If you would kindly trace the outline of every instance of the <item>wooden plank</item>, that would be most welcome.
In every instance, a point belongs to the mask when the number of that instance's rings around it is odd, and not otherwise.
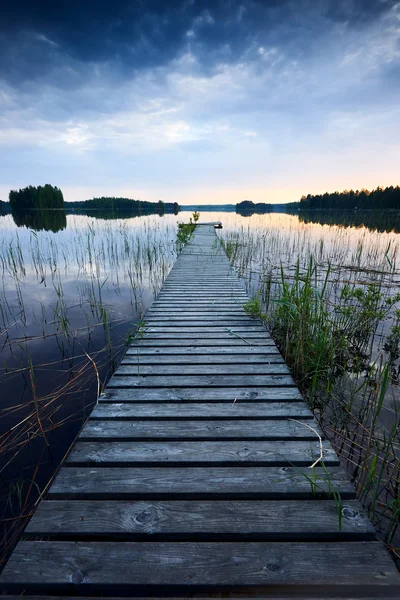
[[[232,332],[228,330],[219,332],[213,332],[212,329],[208,331],[190,332],[184,331],[184,327],[182,327],[183,331],[181,333],[178,327],[176,332],[164,332],[163,328],[159,328],[157,332],[150,332],[146,331],[146,340],[169,339],[186,339],[188,338],[192,340],[199,339],[206,339],[210,340],[217,339],[224,340],[222,339],[230,340],[234,338],[238,339],[243,338],[249,341],[253,339],[258,340],[270,340],[272,339],[268,333],[264,331],[248,331],[244,327],[242,332],[236,328]]]
[[[145,338],[140,338],[131,344],[131,348],[139,348],[152,347],[150,348],[165,347],[172,348],[176,346],[183,349],[185,346],[194,347],[210,346],[211,343],[214,347],[220,346],[224,346],[229,349],[233,346],[248,347],[249,345],[256,346],[258,350],[264,346],[266,347],[271,346],[275,347],[275,342],[271,339],[267,338],[259,339],[251,339],[249,344],[245,339],[233,337],[228,339],[217,339],[210,340],[210,338],[199,339],[195,340],[191,339],[171,340],[148,340]]]
[[[231,403],[207,403],[192,404],[162,403],[158,404],[152,403],[108,403],[104,401],[95,406],[90,416],[90,420],[103,419],[125,418],[139,420],[144,418],[153,419],[171,419],[175,420],[184,419],[230,419],[234,418],[249,419],[279,419],[283,418],[312,419],[312,414],[304,402],[289,402],[247,403],[243,404],[239,402]]]
[[[239,440],[243,439],[252,440],[315,440],[317,431],[323,437],[322,433],[315,421],[310,422],[315,431],[311,430],[309,424],[284,420],[262,420],[252,421],[232,420],[194,421],[188,420],[175,422],[170,420],[163,421],[159,420],[153,422],[147,421],[130,421],[118,419],[110,420],[95,420],[89,419],[79,437],[79,441],[95,441],[118,440],[122,441],[145,440],[149,441],[156,440],[215,440],[224,439]]]
[[[102,442],[82,442],[78,440],[66,462],[69,466],[134,466],[139,464],[152,466],[163,465],[190,465],[195,466],[213,465],[239,466],[244,463],[248,466],[285,466],[294,465],[308,468],[320,455],[320,445],[316,435],[315,441],[177,441],[173,442],[159,441],[145,442],[141,441],[129,442],[116,442],[112,441]],[[339,461],[330,444],[323,442],[323,460],[325,465],[338,465]]]
[[[293,594],[287,595],[287,593],[275,592],[280,594],[278,595],[268,595],[268,600],[293,600]],[[326,595],[323,599],[319,593],[315,596],[312,591],[307,591],[307,596],[296,594],[296,598],[310,600],[311,597],[314,600],[326,600]],[[360,600],[360,595],[350,597],[347,592],[345,596],[333,596],[329,595],[329,600]],[[45,597],[48,600],[76,600],[77,596],[65,596],[49,596],[47,593]],[[253,594],[251,597],[243,595],[239,597],[229,594],[229,600],[254,600],[255,596]],[[117,596],[104,596],[102,593],[101,598],[104,600],[126,600],[126,597]],[[2,600],[15,600],[16,597],[22,597],[26,598],[25,594],[23,595],[5,595],[1,596]],[[43,595],[33,595],[29,594],[29,600],[43,600]],[[80,600],[93,600],[94,596],[83,596],[79,595]],[[377,597],[367,596],[362,595],[362,600],[377,600]],[[135,600],[148,600],[148,596],[144,597],[135,596]],[[168,596],[169,600],[182,600],[182,595],[181,598]],[[165,600],[165,595],[164,598],[152,596],[152,600]],[[200,596],[191,595],[192,599]],[[394,596],[385,596],[388,598],[392,598]]]
[[[197,293],[200,296],[205,293],[211,294],[216,292],[221,295],[221,294],[228,295],[243,292],[243,288],[238,285],[213,285],[207,284],[195,286],[196,285],[172,284],[165,283],[163,286],[163,290],[166,292],[172,292],[184,294],[187,292]]]
[[[152,304],[151,310],[168,310],[173,312],[179,309],[190,311],[194,309],[198,311],[201,311],[208,308],[223,310],[231,309],[242,310],[243,308],[243,304],[233,300],[215,300],[199,301],[194,299],[184,302],[171,299],[159,300]]]
[[[244,322],[249,325],[254,325],[255,321],[254,318],[247,316],[245,312],[230,315],[227,313],[214,313],[211,311],[206,314],[193,312],[176,314],[178,313],[169,313],[165,312],[164,314],[156,315],[150,313],[145,316],[145,323],[148,324],[159,322],[168,322],[170,326],[173,321],[182,323],[184,322],[193,321],[200,326],[204,326],[208,322],[220,322],[220,326],[224,325],[233,327],[237,324],[235,323]]]
[[[135,363],[125,364],[121,364],[113,377],[135,376],[144,377],[150,376],[154,377],[163,375],[170,376],[174,375],[182,377],[191,375],[195,376],[208,375],[220,377],[228,375],[242,376],[255,375],[259,376],[264,375],[289,374],[290,372],[286,364],[282,362],[276,363],[275,362],[256,364],[243,363],[231,364],[220,364],[216,365],[212,364],[178,365],[169,364],[151,365],[140,364],[140,360]]]
[[[167,468],[163,467],[136,468],[128,467],[64,467],[59,472],[47,495],[48,499],[133,499],[138,498],[161,499],[215,499],[219,500],[236,499],[311,499],[332,497],[332,492],[338,492],[343,500],[355,499],[355,491],[343,469],[339,467],[322,468],[317,466],[314,470],[289,466],[279,467],[232,467],[222,467],[210,466],[206,468],[186,466],[182,468],[174,465]],[[315,485],[309,481],[315,477]]]
[[[263,334],[263,337],[267,337],[272,340],[273,339],[268,331],[260,325],[255,325],[254,322],[250,323],[241,323],[235,327],[227,326],[221,326],[215,323],[203,325],[199,324],[194,326],[190,323],[178,322],[171,322],[169,326],[161,325],[154,323],[150,325],[144,326],[144,334],[150,335],[153,333],[193,333],[222,334],[231,336],[247,334],[246,332],[250,333]]]
[[[190,375],[186,376],[172,375],[157,375],[135,376],[123,375],[119,376],[116,374],[108,381],[108,387],[187,387],[221,387],[238,388],[246,385],[249,381],[249,377],[245,375]],[[251,380],[252,387],[261,386],[294,386],[293,378],[289,375],[252,375]]]
[[[195,291],[204,289],[213,290],[229,290],[236,289],[239,291],[243,291],[243,287],[239,282],[237,278],[231,280],[223,279],[220,281],[216,280],[212,282],[187,282],[183,276],[181,281],[169,282],[169,279],[166,280],[163,285],[163,289],[168,290],[172,288],[177,289],[187,289],[189,288]]]
[[[145,355],[152,356],[167,356],[182,355],[186,356],[211,355],[224,357],[235,356],[239,354],[242,358],[247,355],[258,355],[267,356],[273,354],[280,353],[274,343],[267,345],[250,345],[246,344],[240,347],[232,345],[217,347],[211,342],[206,346],[181,346],[177,347],[173,346],[169,347],[158,347],[154,348],[134,345],[128,347],[125,357],[132,355],[136,357]]]
[[[237,286],[240,285],[237,276],[226,272],[216,271],[212,274],[208,273],[209,268],[206,266],[202,268],[207,271],[206,275],[201,275],[201,267],[196,271],[195,275],[189,275],[187,271],[178,272],[174,273],[170,273],[166,281],[166,284],[181,284],[187,286],[193,286],[197,287],[203,284],[215,286],[228,285],[228,286],[233,285]]]
[[[246,325],[233,328],[220,327],[215,325],[209,326],[194,327],[190,326],[183,326],[174,324],[176,325],[165,327],[160,327],[156,325],[147,327],[145,327],[145,332],[148,336],[152,333],[229,333],[231,336],[237,333],[241,335],[246,332],[251,332],[262,333],[272,339],[268,331],[261,325]]]
[[[47,542],[23,541],[18,544],[1,577],[2,583],[27,587],[40,585],[61,586],[67,591],[79,585],[81,590],[102,589],[117,592],[120,584],[131,586],[144,586],[150,589],[178,585],[189,590],[196,586],[211,590],[217,588],[281,586],[296,590],[301,586],[320,590],[327,586],[351,586],[355,592],[362,587],[367,593],[390,586],[398,590],[399,577],[397,569],[388,554],[382,550],[381,542],[294,542],[289,544],[284,542],[249,542],[245,544],[234,542],[124,542],[94,542],[89,545],[85,542]]]
[[[241,364],[250,364],[254,365],[278,363],[284,363],[283,359],[280,354],[276,353],[272,354],[260,354],[230,355],[226,354],[221,356],[213,354],[203,354],[189,356],[183,355],[148,355],[140,353],[125,355],[125,358],[121,361],[121,365],[167,365],[171,366],[176,365],[195,365],[200,366],[211,365],[215,366],[227,364],[236,364],[239,358]]]
[[[173,306],[166,304],[160,307],[154,306],[147,312],[146,317],[158,316],[161,314],[171,314],[188,315],[192,316],[192,313],[199,315],[201,312],[201,316],[210,314],[216,314],[231,317],[238,315],[242,315],[246,314],[243,308],[238,305],[222,307],[218,306],[214,306],[211,304],[207,306],[201,306],[191,307],[187,305],[183,307],[177,306]]]
[[[334,500],[225,501],[220,503],[211,501],[119,501],[59,501],[49,500],[41,503],[25,531],[30,536],[62,537],[67,535],[78,539],[83,536],[92,538],[109,536],[130,539],[140,536],[180,537],[184,534],[196,537],[228,539],[234,537],[245,539],[261,537],[264,541],[299,540],[350,540],[375,539],[375,532],[365,513],[361,511],[359,501],[348,500],[340,510]]]
[[[198,317],[186,317],[176,318],[168,316],[148,319],[146,321],[146,326],[163,326],[180,325],[185,326],[200,327],[216,325],[228,328],[234,329],[240,326],[253,324],[255,322],[245,317],[235,317],[235,320],[226,318],[214,317],[211,315],[206,318],[200,320]]]
[[[153,402],[221,402],[235,403],[280,401],[297,401],[303,398],[296,386],[289,387],[259,387],[257,388],[245,387],[233,389],[231,388],[186,388],[182,387],[170,388],[128,388],[130,389],[118,388],[114,389],[108,386],[103,394],[100,396],[99,401],[107,401],[142,402],[146,401]]]
[[[199,294],[191,288],[185,289],[185,297],[192,297],[199,298],[202,300],[206,299],[210,296],[218,296],[224,298],[246,298],[247,301],[249,298],[245,290],[242,288],[234,290],[230,289],[228,291],[224,290],[217,290],[219,289],[209,290],[203,289],[203,293]],[[182,293],[178,290],[169,290],[163,286],[157,296],[158,299],[162,296],[171,296],[178,297],[182,299]]]
[[[186,291],[185,294],[172,292],[162,292],[156,297],[157,301],[163,302],[167,301],[176,302],[180,301],[184,296],[188,302],[200,300],[205,303],[230,301],[236,303],[241,306],[248,301],[248,296],[244,293],[228,293],[217,292],[207,293],[203,292],[202,294]]]
[[[241,299],[237,299],[225,298],[221,297],[214,300],[212,299],[205,299],[198,297],[193,296],[189,298],[187,297],[183,298],[181,295],[181,297],[162,299],[158,296],[151,306],[152,307],[169,305],[184,306],[191,306],[195,305],[204,306],[212,305],[219,306],[225,306],[229,307],[232,306],[243,307],[243,302]]]

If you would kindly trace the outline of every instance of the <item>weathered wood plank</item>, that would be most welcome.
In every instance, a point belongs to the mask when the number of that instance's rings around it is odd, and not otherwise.
[[[259,340],[272,339],[266,331],[248,331],[244,328],[243,332],[238,331],[236,327],[235,332],[224,331],[218,332],[209,331],[189,332],[176,330],[176,332],[164,332],[162,328],[159,328],[158,332],[150,332],[146,331],[146,340],[169,339],[199,339],[207,339],[211,340],[216,339],[225,339],[229,340],[233,338],[242,338],[250,340],[254,339]]]
[[[164,306],[153,306],[148,312],[146,316],[153,317],[153,316],[157,317],[164,314],[170,314],[174,315],[179,314],[192,316],[192,314],[206,316],[211,313],[231,317],[238,315],[244,315],[246,314],[243,308],[237,305],[229,306],[214,306],[210,304],[207,306],[198,306],[192,307],[187,305],[183,307],[179,306],[173,306],[165,304]]]
[[[210,338],[198,339],[194,340],[190,339],[173,340],[175,339],[163,340],[147,340],[146,337],[136,339],[138,340],[131,343],[131,348],[154,347],[164,347],[166,346],[170,348],[177,347],[182,348],[186,346],[195,347],[210,346],[211,343],[214,347],[224,346],[229,349],[234,346],[238,346],[246,348],[249,346],[257,346],[258,349],[264,346],[271,346],[275,347],[273,340],[269,338],[264,338],[261,340],[252,338],[248,343],[241,335],[240,337],[232,336],[232,338],[226,339],[220,339],[216,338],[211,341]]]
[[[253,345],[246,344],[240,347],[232,345],[228,346],[222,346],[216,347],[211,341],[208,345],[200,346],[185,346],[157,347],[153,348],[144,346],[139,347],[135,344],[128,348],[125,356],[142,356],[146,355],[151,356],[172,356],[178,355],[189,356],[202,356],[211,355],[225,357],[240,355],[243,359],[245,355],[254,356],[260,355],[265,356],[272,354],[280,353],[275,344],[261,345]]]
[[[262,333],[271,338],[269,332],[261,325],[256,324],[248,325],[243,325],[233,328],[221,327],[216,325],[195,327],[176,324],[168,327],[153,325],[154,326],[145,327],[145,333],[148,335],[152,333],[203,333],[229,333],[231,336],[237,333],[242,336],[244,332],[251,332]]]
[[[95,406],[90,416],[90,420],[103,419],[125,418],[139,420],[144,418],[153,419],[171,419],[175,420],[186,419],[230,419],[234,418],[249,419],[268,419],[272,420],[284,418],[311,419],[313,415],[304,402],[267,402],[247,403],[243,404],[239,402],[231,403],[207,403],[194,404],[162,403],[158,404],[152,403],[108,403],[104,401]]]
[[[153,402],[219,402],[228,402],[232,404],[252,402],[287,401],[297,401],[303,399],[300,393],[296,386],[288,387],[260,387],[256,388],[246,387],[238,388],[234,389],[230,388],[187,388],[183,387],[167,388],[112,388],[108,386],[103,394],[100,396],[99,401],[107,401],[142,402],[146,401]]]
[[[312,590],[306,591],[306,596],[300,595],[296,591],[296,599],[317,600],[326,600],[326,595],[323,599],[319,593],[315,594]],[[290,591],[289,595],[286,593],[272,596],[268,594],[268,600],[293,600],[293,595]],[[360,600],[360,595],[350,597],[347,592],[345,596],[333,596],[329,595],[329,600]],[[65,596],[50,596],[46,593],[45,600],[76,600],[77,596]],[[230,600],[254,600],[255,596],[249,597],[244,595],[239,597],[230,594],[229,596]],[[101,598],[104,600],[126,600],[126,597],[117,596],[104,596],[102,593]],[[5,595],[1,596],[2,600],[14,600],[18,597],[22,597],[26,598],[25,594],[21,595],[11,595],[13,596]],[[43,600],[43,595],[38,596],[29,594],[29,600]],[[80,600],[93,600],[94,596],[83,596],[79,595]],[[372,597],[363,595],[361,600],[377,600],[376,596]],[[165,600],[165,596],[162,598],[151,595],[152,600]],[[146,598],[137,596],[135,596],[135,600],[148,600],[148,595]],[[169,600],[182,600],[182,595],[181,598],[168,596]],[[204,595],[201,596],[191,595],[192,598],[204,597]],[[393,598],[393,596],[386,595],[387,598]],[[386,587],[385,594],[389,593]]]
[[[147,319],[145,323],[148,326],[160,326],[158,327],[177,325],[196,327],[212,326],[218,324],[218,326],[234,329],[240,326],[245,326],[254,324],[254,320],[249,319],[246,317],[235,317],[235,319],[222,318],[218,317],[213,318],[211,314],[202,320],[197,317],[190,317],[178,318],[163,316],[165,317]]]
[[[361,587],[370,593],[372,588],[391,586],[398,588],[399,576],[394,564],[379,542],[318,542],[314,543],[298,542],[250,542],[243,544],[232,542],[124,542],[94,542],[89,545],[84,542],[44,542],[24,541],[19,543],[1,577],[2,582],[29,586],[42,585],[62,585],[67,590],[79,584],[81,590],[99,586],[103,587],[112,586],[115,592],[122,581],[125,585],[153,588],[178,585],[190,589],[194,586],[202,586],[207,589],[218,587],[249,586],[253,587],[278,586],[296,589],[300,586],[322,589],[326,586],[351,586],[356,590]]]
[[[200,466],[213,465],[239,466],[244,463],[248,466],[287,466],[292,465],[309,467],[320,455],[320,446],[316,435],[315,441],[186,441],[165,442],[161,441],[145,442],[141,441],[129,442],[85,442],[78,440],[67,460],[66,464],[73,466],[105,466],[166,465],[170,464]],[[339,461],[330,444],[323,442],[323,460],[325,465],[338,465]]]
[[[194,421],[188,420],[175,422],[158,420],[153,422],[147,421],[130,421],[118,419],[111,420],[95,420],[89,419],[79,437],[79,441],[134,440],[210,440],[229,439],[238,440],[242,439],[253,440],[316,440],[315,430],[323,437],[322,433],[315,421],[310,422],[314,431],[310,429],[310,424],[285,420],[263,420],[252,421],[232,420]]]
[[[177,536],[188,535],[220,538],[238,537],[244,539],[261,536],[265,540],[312,540],[375,539],[375,532],[365,513],[361,511],[359,501],[347,500],[340,510],[334,500],[227,501],[218,503],[211,501],[192,502],[188,501],[75,501],[67,500],[59,501],[49,500],[41,503],[25,531],[29,536],[55,536],[59,538],[68,535],[77,539],[82,536],[103,537],[111,536],[127,539],[137,536]]]
[[[237,279],[230,281],[223,280],[220,282],[216,281],[209,283],[206,282],[202,283],[203,282],[192,283],[184,281],[180,282],[171,282],[167,279],[163,285],[163,290],[183,290],[190,289],[193,291],[199,291],[206,290],[210,291],[214,290],[223,291],[230,291],[232,290],[243,291],[243,287],[239,284]]]
[[[255,364],[244,363],[230,364],[216,364],[175,365],[171,364],[165,365],[161,364],[157,365],[143,365],[140,361],[121,364],[114,376],[117,378],[124,376],[137,376],[144,377],[150,376],[154,377],[163,375],[170,376],[176,375],[182,377],[191,375],[195,376],[208,375],[220,377],[228,375],[242,376],[289,374],[289,369],[285,363],[281,361],[277,362],[272,361],[267,363]]]
[[[199,323],[199,326],[203,326],[208,322],[219,322],[221,325],[235,327],[236,324],[240,322],[244,322],[249,325],[254,325],[255,319],[251,317],[247,316],[245,312],[230,315],[227,313],[214,313],[211,311],[206,314],[192,312],[178,314],[176,313],[169,313],[165,312],[164,314],[156,315],[149,313],[146,315],[145,322],[147,324],[159,322],[169,322],[171,327],[171,322],[183,322],[194,321],[195,323]],[[201,317],[201,323],[199,320]]]
[[[204,290],[202,294],[198,294],[198,292],[187,290],[184,295],[185,299],[192,300],[210,301],[217,300],[229,300],[244,304],[249,298],[245,291],[239,292],[233,292],[230,289],[229,293],[214,291],[209,292]],[[157,300],[176,299],[182,300],[183,296],[182,292],[167,291],[162,290],[157,296]]]
[[[221,356],[213,354],[185,355],[149,355],[139,353],[126,355],[125,358],[121,361],[121,365],[167,365],[171,366],[176,365],[212,365],[216,366],[226,364],[236,364],[239,359],[241,364],[248,364],[257,365],[261,364],[284,363],[283,359],[279,353],[257,355],[259,354],[248,354],[240,356],[236,355],[230,355],[226,354]]]
[[[243,304],[241,301],[233,299],[225,299],[223,298],[214,300],[212,299],[204,300],[197,297],[186,298],[180,297],[180,299],[157,299],[152,303],[152,308],[158,307],[173,306],[182,307],[189,306],[187,307],[197,306],[202,307],[206,306],[231,307],[237,307],[242,308]]]
[[[279,467],[231,467],[222,467],[210,466],[206,468],[186,466],[182,468],[172,465],[167,468],[151,467],[147,468],[115,467],[70,467],[61,469],[48,493],[48,499],[116,499],[139,498],[164,499],[168,498],[185,499],[213,499],[226,500],[230,497],[236,499],[310,499],[331,497],[333,491],[339,493],[342,499],[355,499],[355,491],[343,469],[335,467],[324,469],[318,466],[313,470],[289,466]],[[309,481],[315,477],[315,485]]]
[[[249,378],[245,375],[189,375],[185,376],[173,375],[151,375],[139,376],[119,375],[115,374],[108,382],[108,387],[173,387],[222,387],[237,388],[248,385]],[[294,386],[294,381],[290,375],[273,374],[269,375],[251,375],[251,384],[253,387],[260,386]]]

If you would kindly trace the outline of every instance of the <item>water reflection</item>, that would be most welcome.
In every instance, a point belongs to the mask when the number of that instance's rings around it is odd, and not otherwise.
[[[0,561],[9,552],[24,522],[20,515],[29,515],[33,505],[64,456],[96,401],[99,377],[101,384],[107,381],[126,349],[126,340],[135,334],[136,324],[142,317],[169,271],[176,256],[174,242],[177,221],[173,215],[107,220],[79,215],[67,215],[62,211],[34,211],[0,217],[0,272],[2,276],[0,291],[0,329],[1,357],[0,380],[0,510],[1,528]]]
[[[300,211],[298,214],[299,221],[306,223],[318,223],[324,225],[333,225],[347,227],[365,227],[371,230],[375,230],[381,232],[391,232],[400,233],[400,213],[391,211],[347,212],[340,212],[328,211],[324,212],[318,211]]]
[[[247,218],[256,215],[264,215],[274,213],[278,213],[292,215],[296,216],[301,223],[312,223],[324,225],[332,225],[346,227],[365,227],[371,230],[400,233],[400,212],[385,210],[387,211],[334,211],[330,210],[324,211],[317,210],[313,211],[298,210],[294,211],[287,211],[283,208],[278,209],[272,205],[255,205],[251,208],[237,208],[235,213]]]
[[[12,213],[13,221],[17,227],[24,227],[36,231],[51,231],[56,233],[66,228],[67,224],[66,214],[64,210],[46,210],[24,211],[13,210]]]

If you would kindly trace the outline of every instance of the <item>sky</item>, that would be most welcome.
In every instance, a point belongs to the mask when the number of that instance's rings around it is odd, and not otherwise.
[[[65,200],[83,200],[96,196],[120,196],[151,201],[161,200],[182,204],[298,201],[302,194],[399,184],[400,138],[400,3],[393,0],[174,0],[2,0],[0,27],[0,199],[6,200],[10,189],[49,183],[61,187]]]

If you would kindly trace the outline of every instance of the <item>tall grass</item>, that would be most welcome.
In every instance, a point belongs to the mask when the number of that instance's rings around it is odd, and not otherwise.
[[[268,224],[261,227],[231,229],[222,233],[222,242],[232,263],[243,278],[252,299],[244,307],[249,313],[261,317],[270,329],[302,392],[326,433],[345,462],[352,477],[359,497],[376,526],[382,539],[400,557],[398,526],[400,512],[400,427],[398,418],[400,335],[400,280],[396,260],[400,236],[336,227],[325,228],[303,225],[296,228],[292,217],[288,217],[289,226],[278,230],[271,216]]]

